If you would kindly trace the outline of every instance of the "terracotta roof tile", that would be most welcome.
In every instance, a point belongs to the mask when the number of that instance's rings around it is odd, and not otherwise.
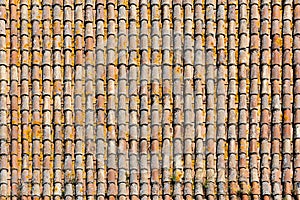
[[[74,195],[74,191],[72,185],[74,169],[73,162],[74,154],[72,146],[74,142],[73,123],[73,112],[72,105],[73,89],[72,85],[73,79],[73,51],[74,53],[72,42],[73,38],[72,29],[72,23],[74,23],[72,18],[73,12],[73,2],[66,0],[63,7],[64,13],[64,46],[64,63],[65,69],[63,82],[64,82],[63,102],[64,122],[63,138],[64,140],[64,165],[63,169],[64,175],[64,184],[63,182],[64,187],[59,192],[60,196],[62,196],[66,199],[72,199]],[[80,91],[80,88],[77,88],[76,91]]]
[[[160,2],[155,0],[150,2],[150,6],[151,16],[150,20],[151,26],[151,67],[150,65],[151,71],[151,90],[150,88],[151,96],[151,106],[150,110],[151,122],[151,132],[150,137],[151,141],[150,146],[151,151],[150,154],[150,164],[151,174],[150,178],[151,182],[151,198],[155,200],[161,198],[161,181],[160,176],[161,172],[160,159],[160,146],[161,138],[160,140],[162,134],[160,121],[161,117],[160,113],[161,107],[161,75],[161,68],[160,70],[161,62],[161,56],[160,43],[161,35],[160,30],[161,26],[160,19],[161,14],[160,9]]]
[[[172,160],[171,149],[173,132],[172,127],[172,109],[171,105],[172,101],[172,67],[171,62],[172,64],[171,57],[171,34],[170,23],[171,25],[170,10],[171,8],[170,1],[166,0],[162,2],[162,16],[163,20],[162,25],[162,61],[163,59],[162,66],[162,99],[163,103],[162,124],[163,125],[162,129],[163,133],[162,138],[162,171],[163,177],[162,175],[163,187],[163,194],[165,199],[170,199],[172,194],[171,185],[172,187],[172,164],[171,166]]]
[[[16,1],[11,1],[10,6],[10,38],[11,44],[10,49],[11,47],[10,66],[11,70],[10,71],[10,87],[11,109],[11,161],[12,159],[11,166],[11,197],[15,199],[18,197],[20,191],[18,190],[19,184],[19,179],[20,167],[19,163],[20,153],[21,152],[19,138],[20,129],[19,125],[20,121],[19,108],[20,88],[18,85],[19,81],[19,58],[20,60],[19,54],[19,50],[20,46],[17,42],[20,36],[19,32],[17,27],[20,22],[18,16],[18,11],[19,3]]]
[[[217,118],[216,122],[217,126],[217,134],[216,138],[217,142],[217,151],[216,149],[217,157],[217,163],[218,167],[217,174],[217,191],[221,199],[225,199],[228,194],[228,182],[226,178],[227,159],[228,155],[227,154],[226,144],[227,136],[226,125],[227,111],[226,100],[227,80],[227,74],[228,70],[226,65],[227,59],[225,53],[226,46],[225,41],[226,30],[225,23],[225,17],[226,13],[225,12],[226,6],[224,1],[219,1],[217,9],[217,31],[216,35],[217,45],[217,87],[216,85],[217,104],[216,108],[217,110]]]
[[[174,184],[173,189],[173,195],[174,199],[179,199],[183,196],[182,185],[182,179],[184,175],[183,168],[183,115],[183,92],[182,88],[183,80],[183,71],[182,58],[183,54],[182,50],[183,40],[182,41],[183,33],[181,28],[183,21],[182,1],[173,1],[173,47],[173,128],[174,132],[173,141],[173,180]]]
[[[259,141],[259,127],[260,129],[259,122],[260,122],[259,115],[260,110],[259,103],[260,105],[259,98],[260,97],[259,90],[260,76],[259,65],[260,61],[259,60],[260,53],[259,48],[260,48],[259,27],[260,24],[259,7],[258,1],[253,1],[249,3],[251,7],[250,10],[251,15],[250,16],[251,23],[250,28],[250,50],[249,48],[250,54],[250,94],[249,99],[250,97],[250,105],[249,110],[250,114],[249,123],[249,156],[250,174],[251,192],[253,195],[253,199],[259,199],[260,192],[260,177],[259,154],[259,147],[258,149]]]
[[[27,1],[20,1],[20,11],[22,15],[20,13],[20,22],[21,24],[20,29],[21,45],[20,43],[21,65],[21,81],[20,79],[21,87],[21,107],[20,111],[21,115],[21,123],[22,145],[22,164],[21,185],[21,189],[20,193],[24,198],[28,198],[30,194],[30,188],[29,184],[30,182],[29,167],[30,151],[29,147],[30,143],[29,136],[31,132],[30,127],[30,117],[29,100],[30,102],[29,89],[29,63],[30,59],[29,44],[30,41],[29,36],[29,32],[28,28],[29,18],[28,12],[29,10],[29,6]]]
[[[299,141],[300,103],[299,42],[300,38],[299,13],[300,1],[258,0],[161,0],[129,0],[87,0],[1,1],[0,7],[0,199],[25,199],[95,199],[230,199],[297,199],[300,195],[299,180],[300,159]]]
[[[271,179],[273,187],[272,193],[274,198],[282,198],[281,176],[281,172],[280,168],[281,164],[281,158],[280,160],[281,153],[280,149],[281,143],[281,126],[282,120],[281,115],[282,117],[281,102],[281,71],[280,67],[282,58],[281,57],[281,34],[282,16],[281,9],[280,4],[281,6],[281,1],[273,1],[272,4],[272,55],[272,71],[271,75],[272,85],[272,99],[273,97],[272,104],[272,130],[273,134],[272,141],[272,147],[271,151],[272,157],[272,179]]]
[[[271,93],[270,84],[270,56],[271,58],[270,45],[271,41],[270,34],[270,28],[271,24],[270,20],[271,6],[269,1],[265,1],[261,10],[261,62],[262,66],[261,75],[261,131],[260,135],[261,139],[261,148],[260,152],[261,156],[261,184],[262,194],[265,198],[269,198],[271,194],[271,188],[270,177],[271,173],[270,168],[270,163],[269,161],[271,157],[270,147],[271,133],[270,125],[271,121],[270,104],[270,91]]]
[[[140,113],[139,124],[140,128],[139,147],[140,148],[139,152],[140,156],[139,155],[140,163],[139,161],[140,173],[140,178],[139,182],[140,186],[140,199],[148,199],[150,194],[150,186],[149,182],[150,172],[150,168],[148,160],[149,146],[149,136],[150,131],[149,126],[149,95],[150,97],[149,88],[149,83],[150,85],[149,78],[150,78],[149,74],[150,70],[149,65],[150,65],[149,54],[149,48],[148,44],[149,40],[148,23],[149,23],[148,6],[147,1],[142,0],[139,5],[140,11],[140,46],[140,67],[141,69],[139,74],[140,76],[140,84],[139,88],[140,104]]]
[[[204,7],[202,1],[196,1],[194,7],[194,12],[195,30],[194,34],[195,39],[194,46],[194,88],[195,94],[194,98],[195,118],[195,161],[194,168],[195,172],[194,183],[194,190],[195,198],[199,199],[204,198],[204,189],[203,185],[205,184],[204,180],[205,174],[205,154],[204,150],[205,126],[204,121],[205,117],[204,94],[204,84],[205,82],[203,73],[204,69],[204,46],[203,42],[204,32]]]
[[[105,136],[106,132],[105,121],[105,104],[106,100],[105,95],[105,85],[104,81],[106,76],[104,68],[105,68],[105,63],[104,59],[105,55],[104,42],[104,24],[105,20],[104,15],[104,3],[99,0],[96,3],[96,51],[96,81],[95,79],[96,85],[96,111],[96,163],[97,177],[96,181],[97,187],[96,194],[98,199],[103,199],[105,195],[106,181],[105,166],[104,159],[106,154],[105,151]]]
[[[62,161],[63,151],[62,120],[62,112],[61,114],[62,108],[61,104],[62,102],[62,88],[63,90],[62,81],[63,77],[62,70],[62,31],[61,27],[63,23],[62,10],[63,5],[62,1],[53,1],[53,15],[52,13],[53,18],[52,22],[53,32],[53,48],[52,52],[53,56],[53,123],[53,136],[54,144],[53,149],[54,147],[53,176],[53,191],[54,191],[51,195],[55,198],[61,195],[62,181]]]
[[[237,155],[238,151],[237,144],[238,139],[237,134],[237,118],[238,120],[237,111],[237,107],[236,103],[237,95],[237,61],[236,57],[237,53],[237,34],[236,34],[238,26],[237,11],[236,12],[237,6],[237,1],[228,1],[228,17],[228,54],[228,161],[228,174],[229,194],[233,199],[237,198],[238,184],[237,180],[238,176],[238,168]]]
[[[294,58],[293,63],[295,68],[294,77],[295,78],[294,82],[294,109],[295,107],[294,114],[294,123],[295,133],[294,138],[295,136],[294,143],[294,148],[297,149],[298,147],[297,143],[298,133],[299,128],[298,127],[298,121],[299,115],[298,108],[299,100],[298,96],[299,86],[298,82],[299,74],[298,72],[299,68],[298,64],[298,60],[297,58],[299,53],[298,46],[298,41],[299,37],[298,33],[299,23],[297,11],[299,10],[299,2],[295,1],[297,2],[294,2],[294,40],[293,47],[294,45]],[[298,171],[299,165],[298,160],[300,155],[296,153],[294,159],[295,159],[294,168],[294,184],[298,185],[299,179],[299,175],[298,177],[299,169]],[[300,193],[298,186],[293,187],[295,191],[295,195],[299,196],[299,191]]]
[[[128,168],[128,162],[127,157],[131,154],[128,154],[127,142],[128,140],[128,110],[127,105],[128,93],[128,89],[126,86],[128,81],[127,66],[127,45],[129,45],[127,39],[128,37],[126,28],[127,18],[126,4],[122,1],[119,1],[118,4],[118,54],[118,113],[118,156],[118,199],[124,199],[128,198],[128,190],[129,192],[128,185],[129,185],[127,176],[129,171]],[[129,146],[132,147],[132,145]],[[134,174],[134,172],[131,173]]]
[[[216,196],[216,179],[217,175],[216,162],[216,110],[215,104],[216,104],[215,96],[216,92],[215,87],[217,81],[216,66],[216,48],[215,50],[216,42],[216,37],[214,29],[216,25],[216,1],[211,0],[205,2],[206,14],[205,12],[206,27],[205,58],[206,72],[205,76],[206,80],[206,116],[206,142],[207,146],[206,151],[206,194],[208,199],[214,199]]]
[[[0,165],[0,188],[1,198],[5,198],[9,193],[9,187],[7,179],[9,178],[9,168],[8,161],[9,163],[8,154],[8,138],[9,134],[8,130],[7,119],[8,105],[4,104],[0,111],[0,120],[1,132],[0,141],[1,151],[0,160],[1,158]],[[0,36],[2,45],[0,47],[0,68],[1,72],[0,83],[1,84],[0,91],[0,96],[1,102],[7,102],[7,94],[8,78],[9,74],[7,72],[8,63],[7,62],[6,51],[7,53],[6,46],[6,29],[5,29],[7,21],[7,17],[5,8],[6,5],[1,3],[0,8]]]
[[[43,33],[42,34],[43,38],[42,49],[43,53],[42,64],[42,68],[43,72],[42,77],[43,81],[42,86],[43,90],[42,94],[43,100],[43,134],[42,142],[43,141],[43,169],[42,177],[43,183],[42,187],[43,191],[43,198],[47,199],[51,199],[52,184],[51,177],[53,177],[51,165],[51,159],[53,159],[53,150],[52,127],[51,104],[52,94],[51,89],[52,75],[51,68],[51,64],[52,51],[51,53],[52,45],[52,41],[51,18],[51,7],[52,1],[44,1],[42,7],[43,11],[42,12]]]
[[[239,182],[241,197],[243,199],[247,197],[250,189],[249,184],[249,170],[247,158],[248,154],[249,126],[248,128],[249,121],[248,112],[248,107],[247,102],[249,102],[249,91],[247,86],[249,79],[249,30],[247,25],[249,22],[249,18],[247,14],[247,7],[249,6],[249,2],[241,0],[239,3],[239,51],[238,64],[239,72],[238,70],[239,82],[239,87],[238,91],[239,95],[239,99],[238,110],[239,108],[238,124],[239,156],[239,165],[238,163],[239,171]]]
[[[193,10],[192,1],[185,0],[183,1],[184,17],[184,45],[183,49],[184,53],[184,109],[183,107],[184,113],[184,173],[184,199],[193,199],[193,186],[194,172],[193,174],[194,169],[193,165],[194,143],[194,108],[193,101],[194,103],[193,86],[193,72],[194,54],[193,47],[194,43],[193,38]]]
[[[283,187],[282,191],[285,198],[291,198],[292,192],[292,176],[291,176],[293,168],[292,167],[291,155],[292,151],[291,152],[292,147],[291,143],[292,137],[292,87],[291,89],[292,83],[292,67],[291,69],[292,63],[292,31],[291,27],[292,17],[292,1],[286,1],[283,10],[283,27],[282,31],[283,39],[283,54],[282,85],[282,107],[283,117],[282,151],[283,156],[282,159],[282,173]]]

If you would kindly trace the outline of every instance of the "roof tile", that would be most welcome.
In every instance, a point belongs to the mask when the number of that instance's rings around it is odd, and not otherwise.
[[[299,52],[299,1],[289,1],[200,0],[126,1],[104,0],[91,1],[72,0],[20,1],[0,1],[0,152],[0,197],[17,199],[34,197],[47,199],[72,198],[123,199],[215,199],[217,195],[221,199],[262,199],[292,199],[299,195],[299,122],[300,93]]]

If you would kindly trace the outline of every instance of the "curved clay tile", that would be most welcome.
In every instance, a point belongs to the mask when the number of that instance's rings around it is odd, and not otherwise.
[[[181,27],[183,23],[183,19],[182,18],[183,14],[182,7],[182,0],[177,0],[172,3],[173,9],[173,62],[173,89],[173,137],[173,199],[177,200],[182,199],[183,192],[182,189],[183,177],[184,173],[183,168],[183,110],[183,91],[182,87],[183,83],[183,61],[182,59],[183,53],[182,49],[183,45],[183,33]]]
[[[260,195],[260,181],[259,150],[259,120],[260,122],[259,115],[260,110],[259,106],[260,96],[259,90],[260,76],[260,72],[259,68],[260,60],[259,61],[260,52],[259,50],[260,46],[259,27],[260,23],[259,8],[259,4],[257,0],[252,0],[254,1],[250,1],[250,64],[250,95],[249,115],[250,119],[249,124],[249,150],[250,174],[251,194],[253,195],[253,199],[259,199]]]
[[[30,100],[29,91],[29,78],[30,54],[29,29],[28,31],[29,16],[28,11],[29,7],[28,2],[25,0],[20,2],[20,7],[22,14],[20,17],[21,25],[20,33],[21,35],[21,48],[20,46],[21,52],[21,111],[20,109],[21,116],[22,152],[22,166],[21,189],[21,198],[27,199],[30,195],[30,182],[29,178],[30,178],[29,172],[30,160],[29,162],[30,156],[30,140],[29,136],[31,133],[30,124],[30,111],[29,104]]]
[[[41,19],[40,6],[41,6],[39,1],[31,1],[31,11],[32,41],[32,51],[31,74],[31,83],[32,89],[31,93],[32,97],[32,105],[31,109],[32,119],[31,123],[32,133],[32,178],[31,183],[32,181],[31,195],[35,198],[41,196],[41,162],[40,155],[41,153],[40,148],[41,138],[42,140],[41,131],[41,123],[40,102],[41,94],[40,81],[41,75],[40,77],[41,57],[41,49],[40,45],[41,39],[40,37],[41,33],[40,25]]]
[[[4,199],[8,196],[9,192],[8,177],[9,179],[9,171],[8,166],[9,168],[8,160],[9,162],[8,155],[9,151],[8,150],[8,143],[9,139],[7,112],[8,112],[7,101],[7,93],[8,79],[9,75],[7,73],[7,68],[8,66],[6,52],[6,23],[8,23],[6,12],[6,5],[5,1],[1,1],[0,4],[0,42],[1,40],[0,47],[0,82],[1,86],[0,91],[0,100],[1,104],[0,115],[0,154],[0,194],[0,198]]]
[[[204,119],[205,121],[204,88],[205,78],[203,72],[205,67],[204,54],[204,29],[205,25],[204,16],[204,6],[202,0],[197,0],[194,4],[194,92],[195,132],[195,147],[194,180],[194,194],[196,199],[205,199],[204,193],[205,175],[205,128]]]
[[[75,159],[75,177],[76,181],[75,186],[75,192],[76,198],[83,198],[86,192],[85,191],[86,186],[84,178],[85,171],[85,138],[84,113],[84,93],[83,89],[84,71],[84,59],[83,61],[84,53],[84,29],[83,31],[84,23],[84,4],[80,1],[75,1],[74,9],[77,11],[74,14],[74,23],[75,27],[74,30],[74,34],[75,50],[74,48],[75,56],[75,69],[74,102],[74,113],[75,143],[75,147],[74,151]]]
[[[139,91],[140,105],[139,103],[140,108],[139,113],[140,111],[139,124],[140,128],[139,147],[140,160],[139,164],[140,170],[140,181],[139,179],[140,189],[139,191],[140,195],[140,199],[144,200],[149,198],[150,192],[150,186],[149,182],[150,172],[150,167],[148,162],[149,146],[149,135],[150,131],[149,122],[149,97],[150,95],[149,90],[150,80],[149,82],[150,76],[149,77],[150,69],[150,61],[149,57],[150,53],[149,48],[150,48],[148,44],[150,39],[149,38],[150,33],[148,27],[150,15],[149,17],[148,12],[148,7],[147,0],[141,0],[139,6],[140,10],[139,15],[140,13],[140,22],[139,20],[140,28],[140,38],[139,36],[140,44],[139,46],[140,50],[140,82]]]
[[[193,47],[194,43],[193,25],[194,21],[193,17],[193,2],[189,0],[183,0],[184,20],[184,45],[183,49],[184,53],[184,86],[184,139],[184,199],[193,199],[193,170],[194,172],[193,166],[194,158],[193,160],[194,148],[195,129],[194,124],[194,108],[193,101],[194,103],[193,83],[193,79],[194,49]]]
[[[62,0],[53,0],[52,22],[53,32],[53,46],[52,50],[53,58],[53,120],[52,125],[53,123],[54,147],[54,155],[53,172],[54,176],[53,177],[53,192],[52,196],[56,199],[62,195],[62,165],[63,159],[62,161],[63,151],[63,136],[62,129],[63,131],[62,124],[63,120],[62,119],[62,91],[63,87],[62,82],[63,77],[62,68],[62,61],[63,63],[62,54],[62,35],[63,31],[61,27],[63,23],[63,15],[62,17],[63,9],[63,4]]]
[[[282,13],[281,8],[282,2],[278,0],[272,0],[272,20],[271,24],[272,28],[271,30],[272,46],[271,73],[272,109],[272,133],[271,154],[272,158],[271,163],[271,170],[272,178],[271,176],[272,190],[272,195],[274,199],[282,198],[281,175],[281,157],[282,157],[280,149],[282,138],[281,133],[282,115],[282,111],[281,107],[282,103],[282,92],[281,88],[282,82],[281,83],[282,52],[281,53],[282,45],[282,28],[281,30],[282,22]]]
[[[161,51],[160,42],[161,36],[160,27],[161,29],[160,18],[161,13],[160,10],[160,0],[154,0],[150,2],[151,8],[151,67],[150,65],[151,71],[151,118],[151,148],[150,154],[151,156],[150,160],[151,178],[151,199],[156,200],[161,198],[161,188],[160,190],[161,183],[160,174],[161,176],[160,155],[160,145],[162,132],[161,131],[161,86]]]
[[[51,87],[51,83],[53,80],[51,64],[52,65],[51,59],[52,57],[52,32],[51,25],[52,19],[51,21],[52,15],[51,17],[52,0],[48,0],[43,2],[42,9],[42,15],[43,31],[42,35],[43,39],[42,48],[42,72],[43,70],[42,77],[43,82],[42,85],[43,111],[42,118],[43,116],[43,126],[42,124],[43,132],[43,168],[42,181],[43,179],[42,186],[42,195],[44,199],[51,199],[52,184],[51,177],[53,177],[51,166],[52,166],[53,156],[53,148],[52,144],[53,144],[52,126],[51,103],[52,96]]]
[[[128,17],[129,21],[128,40],[129,38],[128,44],[128,48],[129,54],[128,61],[129,73],[128,71],[129,97],[129,171],[130,187],[129,187],[131,199],[136,200],[134,199],[139,199],[139,172],[140,174],[139,167],[139,146],[138,148],[139,140],[138,109],[138,45],[138,26],[137,28],[138,20],[138,15],[137,11],[138,5],[138,1],[134,0],[129,1],[129,13]]]
[[[300,156],[299,151],[300,147],[299,142],[299,134],[300,128],[299,130],[300,115],[299,104],[300,106],[299,98],[300,86],[299,82],[300,74],[299,64],[300,42],[300,11],[300,2],[298,1],[294,1],[294,23],[293,32],[294,36],[293,41],[293,62],[294,72],[293,71],[294,78],[294,112],[294,134],[293,138],[294,148],[294,175],[293,173],[294,179],[294,194],[296,198],[300,197],[300,163]]]
[[[227,108],[228,112],[228,119],[227,123],[228,135],[228,167],[228,180],[229,194],[232,199],[237,199],[237,191],[239,190],[239,186],[237,181],[238,175],[238,160],[237,162],[238,154],[238,137],[237,124],[238,120],[237,109],[237,104],[238,84],[237,55],[238,37],[237,33],[238,23],[238,11],[237,13],[238,4],[236,0],[228,0],[228,10],[227,14],[228,26],[228,42],[227,53],[228,61],[227,59],[228,67],[228,104]]]
[[[128,90],[127,86],[128,80],[128,64],[127,53],[128,37],[126,28],[127,20],[127,13],[126,8],[127,4],[124,0],[119,0],[118,3],[118,65],[118,120],[117,118],[118,136],[118,199],[124,199],[128,198],[128,187],[129,183],[127,178],[128,174],[128,161],[127,157],[131,155],[128,155],[128,149],[131,145],[127,146],[128,136],[128,105],[127,101],[128,97]]]
[[[216,170],[216,106],[215,108],[216,100],[216,87],[215,89],[216,81],[216,51],[215,47],[216,43],[216,36],[215,32],[216,24],[216,0],[207,0],[205,4],[206,10],[205,16],[206,26],[205,56],[206,74],[205,73],[206,79],[206,193],[207,199],[212,199],[216,198]]]
[[[105,140],[106,135],[105,116],[105,105],[106,99],[105,94],[106,96],[105,87],[106,76],[105,55],[105,51],[104,44],[105,46],[104,35],[104,26],[105,22],[104,11],[104,2],[101,0],[97,0],[96,5],[96,74],[96,89],[96,126],[96,165],[97,177],[96,181],[97,185],[97,190],[96,197],[99,199],[104,199],[106,190],[106,181],[105,166],[105,162],[104,164],[106,153],[105,149],[106,145]]]
[[[85,31],[84,35],[85,47],[85,108],[85,160],[86,182],[86,198],[92,198],[96,195],[95,188],[95,172],[94,174],[95,169],[94,162],[95,154],[94,119],[94,95],[95,97],[94,84],[95,63],[94,54],[94,25],[93,21],[94,19],[94,15],[93,11],[95,2],[92,0],[87,0],[84,5],[85,13],[84,23]]]
[[[116,24],[117,22],[115,13],[116,3],[114,0],[108,0],[107,5],[107,67],[107,84],[106,82],[107,90],[107,126],[107,180],[108,186],[107,196],[111,199],[117,198],[118,191],[117,178],[118,171],[117,164],[117,148],[116,144],[117,134],[116,113],[117,115],[116,108],[117,91],[116,84],[116,73],[117,75],[116,63],[117,49],[116,51],[117,43],[117,35]]]
[[[217,164],[218,168],[217,175],[217,192],[220,199],[224,199],[228,198],[228,183],[226,179],[226,166],[227,168],[226,162],[228,157],[227,153],[226,144],[227,135],[226,126],[227,113],[226,102],[227,86],[226,88],[227,82],[227,72],[226,47],[225,38],[226,34],[225,17],[226,1],[221,1],[217,1],[217,31],[216,35],[217,47],[217,90],[216,95],[217,93],[217,107],[216,105],[217,113],[217,122],[216,120],[217,128],[217,147],[216,151],[217,155]]]
[[[171,1],[162,1],[162,16],[163,20],[162,25],[162,80],[163,83],[162,92],[163,115],[162,118],[163,133],[162,138],[162,170],[163,178],[162,176],[163,186],[163,195],[165,199],[171,199],[172,189],[171,185],[172,177],[172,162],[173,158],[172,153],[172,138],[173,134],[172,125],[172,73],[172,53],[171,49],[172,39],[171,31],[170,27],[171,23]]]
[[[293,39],[292,37],[292,33],[293,1],[285,1],[283,6],[282,25],[283,44],[282,55],[283,56],[282,63],[282,110],[283,114],[282,134],[282,175],[283,189],[282,187],[283,194],[283,198],[291,199],[293,184],[292,176],[293,172],[292,161],[292,105],[293,96],[292,85],[293,84],[292,79],[292,43]]]
[[[20,69],[20,50],[19,52],[20,45],[18,41],[19,37],[20,37],[20,33],[18,29],[18,25],[20,22],[19,13],[18,9],[20,2],[12,0],[8,3],[10,3],[10,43],[11,43],[10,47],[11,51],[10,62],[10,86],[11,116],[11,134],[10,138],[11,144],[10,148],[11,154],[11,198],[16,199],[20,196],[20,192],[18,188],[19,186],[20,173],[21,166],[20,168],[21,146],[19,139],[21,130],[19,126],[20,120],[19,108],[20,89],[19,85],[20,81],[19,77]]]
[[[74,68],[73,55],[74,54],[72,42],[73,42],[73,38],[72,27],[74,23],[72,10],[74,5],[72,0],[65,0],[64,3],[64,31],[63,35],[64,39],[64,81],[63,79],[64,85],[63,99],[64,129],[64,166],[64,186],[63,190],[62,195],[64,199],[72,199],[74,196],[73,180],[74,168],[73,163],[74,153],[73,148],[74,140],[73,117],[73,109],[72,105],[73,89],[72,82],[73,84],[73,72]]]
[[[240,192],[243,199],[247,197],[250,192],[249,181],[249,170],[247,158],[249,156],[248,152],[249,144],[249,119],[248,112],[249,92],[248,87],[249,89],[249,28],[248,30],[249,17],[247,13],[247,9],[249,6],[249,2],[241,0],[239,2],[239,54],[238,58],[239,82],[239,107],[238,105],[239,113],[238,125],[239,151],[239,178]]]
[[[171,119],[172,119],[171,115],[172,111],[171,109],[172,95],[172,76],[171,53],[171,31],[170,26],[171,22],[170,13],[171,15],[170,8],[171,5],[169,0],[166,0],[162,2],[162,52],[162,103],[163,108],[162,109],[162,145],[161,149],[162,153],[162,179],[163,195],[164,199],[171,199],[171,187],[172,175],[171,177],[172,171],[171,162],[172,158],[171,153],[171,146],[172,130],[171,126],[172,124]]]
[[[19,0],[0,0],[0,199],[9,199],[178,199],[296,199],[300,196],[299,117],[299,66],[300,5],[299,0],[138,0]]]
[[[261,88],[260,92],[261,96],[261,103],[260,138],[261,173],[261,186],[262,196],[267,199],[270,197],[271,193],[270,172],[271,174],[270,167],[270,160],[271,156],[270,151],[271,146],[270,144],[271,136],[270,123],[271,117],[270,108],[271,110],[270,101],[270,95],[271,91],[270,84],[270,65],[271,53],[270,49],[271,45],[270,34],[270,27],[271,23],[270,18],[270,3],[272,2],[266,0],[261,2],[261,22],[260,29],[261,45],[260,49],[261,57]]]

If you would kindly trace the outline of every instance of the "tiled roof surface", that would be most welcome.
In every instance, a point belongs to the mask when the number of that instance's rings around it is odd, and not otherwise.
[[[233,199],[300,199],[300,0],[116,0],[0,0],[0,199],[130,199],[218,199],[222,200]]]

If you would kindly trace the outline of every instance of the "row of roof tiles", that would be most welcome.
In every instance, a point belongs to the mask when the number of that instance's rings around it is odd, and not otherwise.
[[[205,0],[153,0],[107,1],[55,0],[33,1],[1,0],[0,5],[0,191],[0,198],[25,199],[37,198],[54,199],[128,199],[250,199],[298,199],[300,194],[300,127],[300,64],[299,56],[300,32],[300,2],[275,0]]]

